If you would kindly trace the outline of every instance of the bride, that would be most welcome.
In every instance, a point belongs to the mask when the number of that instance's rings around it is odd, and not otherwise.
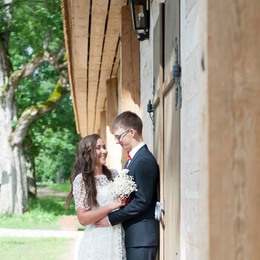
[[[125,202],[118,198],[116,198],[109,192],[108,185],[118,173],[114,170],[110,170],[105,166],[107,154],[107,150],[103,140],[98,134],[93,134],[85,137],[80,141],[77,152],[76,159],[70,179],[71,184],[71,190],[67,198],[66,206],[64,207],[68,208],[73,197],[75,202],[76,211],[78,219],[81,225],[87,226],[79,246],[78,255],[78,260],[126,260],[126,257],[124,241],[124,231],[121,224],[106,227],[98,228],[95,227],[95,222],[105,217],[108,213],[125,205]]]

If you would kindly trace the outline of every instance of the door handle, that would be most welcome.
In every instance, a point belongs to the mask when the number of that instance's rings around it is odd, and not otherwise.
[[[164,203],[162,203],[158,201],[157,200],[155,207],[155,219],[159,221],[163,220],[162,219],[162,212],[164,212],[163,205],[164,207]]]

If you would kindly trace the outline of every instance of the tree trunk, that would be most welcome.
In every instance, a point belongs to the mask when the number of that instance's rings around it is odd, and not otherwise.
[[[13,117],[12,113],[13,101],[13,93],[7,91],[8,79],[11,74],[11,68],[6,47],[4,43],[0,41],[0,123],[0,156],[1,160],[0,163],[0,167],[2,170],[2,179],[0,199],[0,213],[7,214],[14,211],[15,198],[14,194],[15,180],[15,172],[13,152],[10,141],[10,137],[12,132],[12,121]],[[6,41],[6,35],[2,36]]]
[[[21,79],[25,77],[31,76],[34,72],[43,62],[48,61],[55,67],[53,61],[57,60],[58,61],[62,51],[64,51],[64,46],[55,54],[51,55],[47,50],[38,55],[20,71],[11,72],[5,49],[0,41],[0,148],[0,169],[2,169],[2,181],[0,193],[0,213],[5,214],[19,214],[24,213],[27,209],[28,197],[26,161],[23,149],[23,141],[28,128],[33,121],[34,120],[50,112],[57,107],[62,98],[69,93],[67,86],[67,71],[65,70],[60,71],[60,77],[52,94],[48,99],[39,105],[28,107],[21,115],[15,128],[12,127],[12,122],[17,119],[15,98],[14,94]],[[66,62],[63,64],[57,64],[57,66],[67,68]]]
[[[57,168],[57,175],[56,184],[60,185],[61,183],[61,173],[60,164]]]
[[[10,56],[8,52],[10,32],[7,28],[6,31],[0,33],[0,164],[1,178],[0,183],[1,187],[0,192],[0,214],[21,214],[28,210],[28,196],[27,177],[26,160],[23,148],[23,142],[29,126],[34,120],[50,112],[57,107],[60,101],[70,92],[67,88],[67,62],[61,59],[64,53],[65,49],[63,44],[57,52],[50,52],[47,48],[35,55],[31,61],[18,71],[13,71],[10,60]],[[24,111],[17,121],[17,107],[15,98],[15,94],[21,80],[34,74],[35,70],[45,62],[53,66],[55,70],[60,73],[60,77],[52,94],[48,99],[40,104],[29,107]],[[10,11],[11,0],[6,0],[3,5],[5,9],[3,18],[7,23],[12,18]],[[17,126],[13,127],[13,123],[18,121]]]
[[[28,194],[28,198],[35,198],[37,194],[36,185],[35,173],[33,165],[31,162],[26,161],[26,169],[27,175],[26,173],[27,179],[27,184]]]

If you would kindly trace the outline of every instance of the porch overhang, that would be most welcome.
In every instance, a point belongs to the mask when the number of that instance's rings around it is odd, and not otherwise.
[[[94,133],[99,133],[100,129],[100,113],[106,108],[106,80],[118,76],[120,53],[120,35],[121,13],[121,7],[127,4],[127,0],[101,0],[97,1],[87,0],[75,0],[77,1],[62,0],[62,6],[64,30],[66,50],[68,63],[69,78],[77,131],[82,136]]]

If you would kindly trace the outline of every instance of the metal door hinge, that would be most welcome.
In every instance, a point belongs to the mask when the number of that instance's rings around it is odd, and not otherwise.
[[[178,47],[177,36],[175,39],[175,62],[173,66],[172,73],[172,74],[175,79],[175,98],[174,96],[175,102],[175,107],[176,111],[178,107],[178,103],[179,101],[179,106],[181,109],[182,105],[182,88],[180,83],[181,71],[181,66],[179,65],[178,54]]]

